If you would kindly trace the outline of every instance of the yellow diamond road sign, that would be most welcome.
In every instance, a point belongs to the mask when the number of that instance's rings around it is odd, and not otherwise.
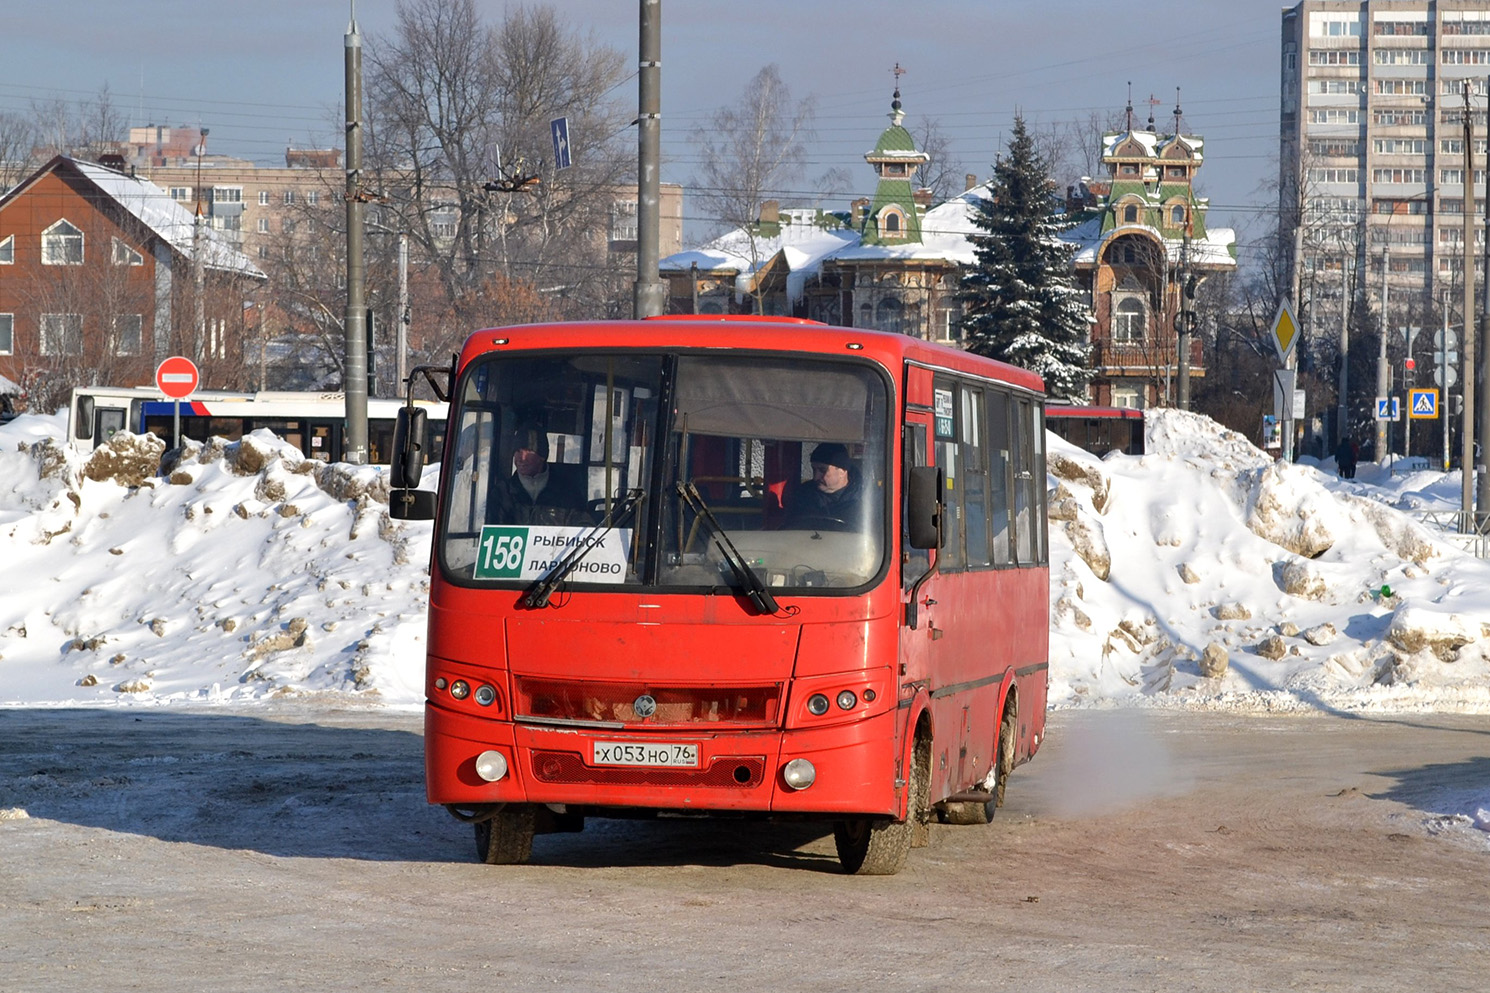
[[[1283,300],[1280,304],[1271,328],[1273,341],[1280,360],[1286,363],[1290,352],[1295,345],[1298,335],[1298,326],[1287,300]]]

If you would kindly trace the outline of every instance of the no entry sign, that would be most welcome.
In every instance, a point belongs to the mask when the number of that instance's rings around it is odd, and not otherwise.
[[[156,370],[155,379],[156,386],[168,397],[180,400],[190,395],[199,385],[199,371],[191,360],[182,356],[171,356],[162,361]]]

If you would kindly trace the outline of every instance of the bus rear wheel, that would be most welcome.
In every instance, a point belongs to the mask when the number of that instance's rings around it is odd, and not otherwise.
[[[842,821],[835,824],[834,839],[839,858],[845,873],[863,875],[893,875],[902,868],[918,831],[926,831],[925,817],[928,806],[930,767],[930,741],[923,738],[917,741],[914,752],[907,816],[904,821],[864,818]]]
[[[509,804],[489,818],[474,823],[475,840],[478,858],[487,865],[524,864],[529,860],[536,829],[536,808],[529,804]]]

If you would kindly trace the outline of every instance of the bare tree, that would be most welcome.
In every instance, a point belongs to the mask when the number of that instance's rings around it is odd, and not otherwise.
[[[622,54],[572,30],[550,6],[521,6],[508,9],[502,23],[492,28],[482,21],[474,0],[403,0],[396,30],[369,43],[368,172],[389,224],[410,235],[412,265],[431,268],[439,277],[452,325],[430,339],[438,352],[473,325],[502,320],[502,314],[468,312],[480,295],[471,293],[499,273],[509,280],[524,280],[551,293],[556,317],[568,306],[594,313],[614,291],[621,269],[606,250],[612,206],[634,182],[634,162],[622,147],[627,115],[610,93],[626,74]],[[549,120],[568,117],[574,167],[558,172],[552,159]]]
[[[930,156],[928,162],[922,166],[919,174],[920,186],[932,190],[932,199],[934,203],[944,202],[964,192],[967,173],[961,161],[956,157],[951,140],[942,129],[939,119],[934,118],[922,118],[913,132],[916,142],[916,147]]]
[[[36,129],[31,119],[19,114],[8,112],[0,112],[0,193],[6,191],[31,173],[36,165],[33,149],[36,144]]]
[[[705,213],[714,219],[720,229],[743,231],[752,268],[760,266],[762,232],[757,222],[766,199],[782,199],[787,184],[802,176],[807,144],[813,137],[814,101],[810,96],[795,104],[776,64],[762,68],[747,84],[737,102],[716,109],[709,126],[694,133],[702,165],[690,184]],[[760,287],[756,286],[758,312],[761,308]]]

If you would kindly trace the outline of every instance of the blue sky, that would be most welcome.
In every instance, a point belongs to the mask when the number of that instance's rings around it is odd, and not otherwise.
[[[735,96],[762,66],[775,61],[795,97],[815,96],[819,113],[810,171],[842,166],[871,193],[873,179],[861,158],[885,125],[896,62],[907,70],[900,83],[909,126],[921,115],[938,118],[964,170],[985,178],[1018,110],[1036,125],[1122,111],[1130,80],[1140,123],[1147,120],[1150,94],[1162,129],[1180,86],[1186,129],[1207,139],[1200,188],[1213,201],[1212,223],[1237,227],[1245,247],[1259,214],[1272,206],[1262,186],[1276,174],[1280,3],[1257,0],[1161,0],[1129,7],[1087,0],[921,0],[914,4],[876,0],[758,0],[754,3],[663,2],[664,180],[686,183],[693,169],[685,133]],[[339,145],[347,0],[257,0],[253,4],[170,0],[59,0],[10,10],[0,42],[0,110],[24,111],[33,100],[88,100],[107,84],[116,105],[134,122],[210,128],[210,150],[271,164],[282,160],[285,145]],[[554,5],[576,27],[621,50],[634,66],[638,32],[637,0],[562,0]],[[396,0],[358,0],[357,21],[365,36],[393,27]],[[477,0],[487,19],[500,20],[505,3]],[[634,102],[634,81],[618,95]]]

